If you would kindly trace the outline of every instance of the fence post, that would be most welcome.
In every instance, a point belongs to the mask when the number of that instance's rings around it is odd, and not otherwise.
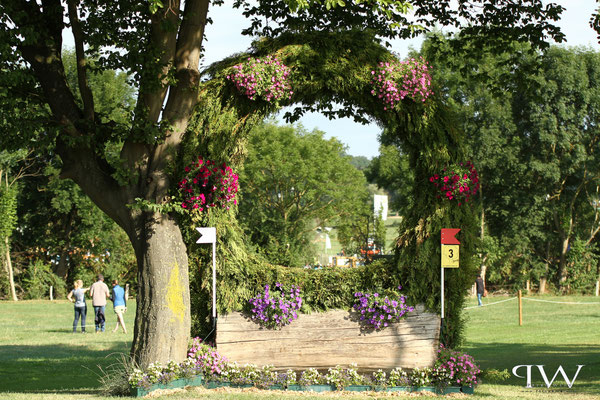
[[[53,286],[50,286],[50,291],[49,293],[50,297],[50,301],[53,301]]]
[[[600,294],[600,281],[596,281],[595,290],[595,296],[599,296]]]
[[[518,290],[518,299],[519,317],[519,326],[522,326],[522,294],[521,290]]]
[[[126,284],[125,287],[125,300],[128,300],[129,298],[129,284]]]
[[[530,280],[527,280],[526,283],[526,292],[528,296],[530,293]]]

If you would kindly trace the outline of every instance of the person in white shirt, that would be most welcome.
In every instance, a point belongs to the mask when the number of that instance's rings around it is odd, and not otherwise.
[[[108,286],[104,282],[104,278],[102,274],[98,274],[98,279],[90,288],[90,295],[92,298],[92,304],[94,308],[95,314],[95,321],[96,333],[105,331],[105,309],[107,302],[107,300],[110,296],[110,292]]]

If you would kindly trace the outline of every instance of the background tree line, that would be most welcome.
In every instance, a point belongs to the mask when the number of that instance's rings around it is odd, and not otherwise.
[[[468,150],[481,175],[482,189],[477,200],[482,204],[480,258],[482,271],[491,284],[524,286],[526,280],[534,281],[542,293],[551,287],[563,291],[590,291],[598,277],[598,233],[600,229],[600,169],[598,124],[600,100],[600,55],[588,49],[553,47],[543,53],[532,55],[524,45],[514,45],[508,51],[473,60],[452,55],[452,39],[434,35],[424,43],[421,53],[434,67],[435,79],[468,136]],[[316,226],[335,225],[338,229],[338,238],[349,255],[357,252],[369,236],[373,236],[377,222],[372,216],[372,183],[390,192],[393,208],[401,212],[410,206],[410,187],[416,183],[401,149],[386,143],[386,132],[381,133],[380,155],[371,160],[346,155],[344,147],[337,139],[324,139],[323,132],[268,122],[253,131],[248,144],[248,160],[241,175],[243,197],[240,206],[240,219],[254,246],[272,263],[299,266],[314,259],[315,247],[311,242]],[[0,199],[3,275],[0,286],[1,296],[46,297],[48,285],[53,284],[60,295],[75,278],[91,282],[97,271],[135,283],[136,275],[135,257],[123,231],[107,217],[72,182],[58,179],[59,158],[41,159],[25,147],[20,152],[0,153]],[[130,116],[133,92],[124,74],[106,71],[92,76],[91,83],[103,115],[125,123]],[[76,77],[73,53],[66,52],[67,78],[74,83]],[[29,118],[45,111],[31,107]],[[16,289],[12,289],[10,276],[15,275]]]

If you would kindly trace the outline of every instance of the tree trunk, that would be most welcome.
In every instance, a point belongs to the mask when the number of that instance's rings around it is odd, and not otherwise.
[[[167,216],[156,214],[146,219],[146,223],[134,245],[138,262],[138,286],[137,307],[131,356],[143,369],[153,362],[166,363],[171,360],[181,363],[186,357],[191,325],[188,265],[187,252],[180,230],[174,221]]]
[[[486,263],[487,259],[487,255],[480,254],[480,274],[483,280],[485,286],[486,278],[487,267]],[[481,207],[480,222],[480,239],[482,242],[485,238],[485,212],[483,206]],[[480,188],[480,195],[483,199],[481,191],[481,186]]]
[[[561,249],[559,264],[559,285],[562,292],[563,286],[567,279],[567,263],[566,259],[567,253],[569,246],[569,237],[566,235],[562,235],[561,242],[562,242]]]
[[[55,274],[64,280],[66,280],[68,276],[69,268],[67,261],[68,254],[68,250],[62,250],[59,254],[60,258],[58,264],[55,266],[54,271]]]
[[[5,264],[7,269],[11,295],[13,301],[18,301],[18,298],[16,294],[14,279],[14,273],[11,260],[10,253],[10,243],[8,237],[4,237],[5,247]]]
[[[550,242],[546,242],[546,247],[545,270],[544,275],[540,277],[539,282],[539,286],[538,293],[541,294],[545,294],[546,290],[547,280],[549,272],[550,246]]]

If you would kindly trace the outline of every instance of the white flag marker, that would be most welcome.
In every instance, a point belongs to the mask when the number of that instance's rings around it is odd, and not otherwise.
[[[206,244],[211,243],[212,245],[212,305],[213,327],[216,326],[216,261],[216,227],[199,227],[195,229],[200,233],[200,236],[196,243],[201,244]]]
[[[216,243],[216,228],[214,227],[199,227],[195,229],[200,233],[200,237],[197,241],[196,243],[203,244],[212,243]]]

